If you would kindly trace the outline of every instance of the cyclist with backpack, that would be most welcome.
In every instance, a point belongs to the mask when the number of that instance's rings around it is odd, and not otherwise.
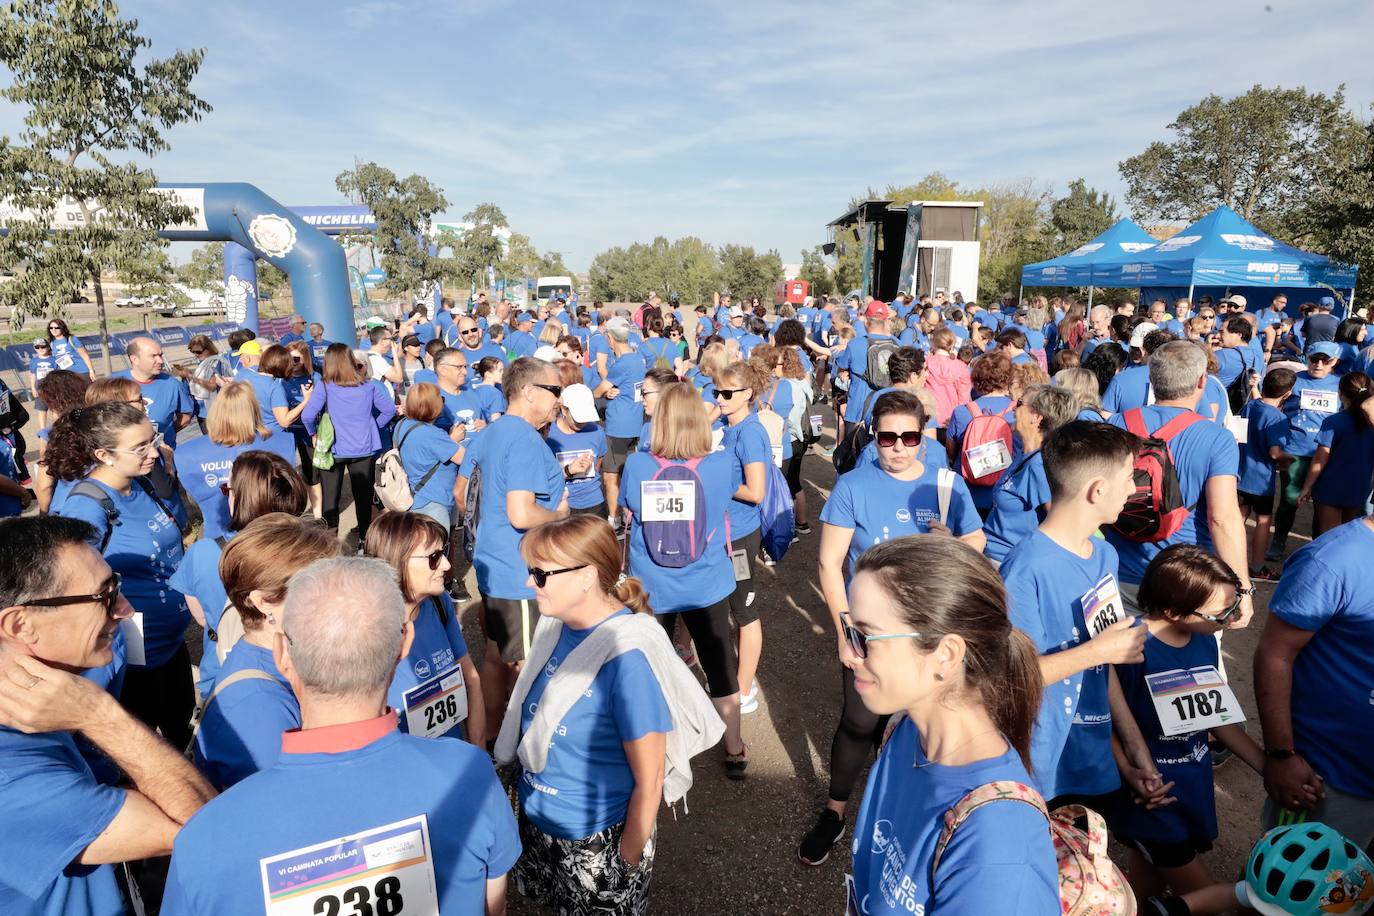
[[[1006,593],[994,572],[975,550],[946,538],[920,537],[876,545],[861,555],[855,566],[850,609],[841,616],[840,653],[866,708],[875,719],[898,716],[873,765],[855,826],[848,897],[848,913],[980,914],[1012,911],[1025,916],[1057,916],[1061,911],[1060,878],[1043,802],[1030,788],[1031,738],[1042,689],[1033,644],[1009,624]]]
[[[628,574],[640,580],[657,617],[671,637],[680,616],[690,633],[707,680],[711,701],[725,724],[726,776],[737,781],[746,778],[747,750],[742,738],[737,658],[730,630],[730,596],[735,588],[727,505],[742,483],[737,461],[729,451],[712,451],[711,429],[697,393],[688,383],[675,383],[659,391],[649,453],[632,453],[626,462],[619,506],[630,516],[627,536]]]
[[[269,513],[280,512],[299,517],[308,507],[308,490],[300,474],[279,455],[260,450],[250,450],[239,455],[225,475],[229,513],[226,531],[215,535],[206,535],[186,549],[185,555],[169,583],[184,595],[190,614],[202,628],[202,656],[198,668],[197,690],[202,700],[210,695],[221,667],[220,660],[230,647],[217,645],[221,616],[226,606],[226,592],[219,571],[219,560],[229,541],[253,520]]]
[[[1227,427],[1204,421],[1194,410],[1207,384],[1207,353],[1201,346],[1185,340],[1165,344],[1151,354],[1149,362],[1150,383],[1156,399],[1154,404],[1125,411],[1108,420],[1145,441],[1136,463],[1136,489],[1116,523],[1106,528],[1106,537],[1119,554],[1121,594],[1128,612],[1137,613],[1135,594],[1148,563],[1161,549],[1175,543],[1198,543],[1198,524],[1205,524],[1216,554],[1235,571],[1242,584],[1242,606],[1231,626],[1244,628],[1253,612],[1244,526],[1236,489],[1240,454]],[[1200,519],[1197,510],[1205,498],[1206,514]]]
[[[227,651],[214,686],[205,696],[202,716],[195,735],[194,752],[195,765],[217,789],[222,790],[277,762],[281,749],[283,732],[300,727],[300,705],[273,657],[288,579],[315,560],[343,555],[342,544],[327,527],[313,520],[300,519],[299,512],[272,512],[254,519],[225,547],[216,564],[226,599],[224,614],[237,616],[239,638]]]
[[[984,528],[987,539],[985,555],[998,565],[1015,546],[1030,536],[1043,521],[1052,501],[1040,451],[1045,438],[1056,429],[1076,418],[1078,399],[1066,390],[1046,384],[1030,386],[1015,403],[1015,423],[1022,445],[1022,452],[995,489],[993,504]]]
[[[184,557],[183,533],[171,510],[155,493],[146,476],[158,461],[161,439],[143,409],[127,403],[109,402],[72,410],[53,425],[45,458],[49,470],[57,479],[75,482],[53,514],[84,520],[94,527],[92,545],[103,554],[113,571],[122,575],[122,591],[136,612],[124,628],[128,663],[121,700],[125,707],[175,746],[184,748],[190,740],[189,723],[195,704],[190,657],[183,638],[191,619],[182,594],[171,586],[169,580]]]
[[[819,517],[823,523],[818,566],[821,588],[836,631],[839,657],[844,660],[842,615],[849,612],[848,587],[860,556],[875,544],[912,535],[935,532],[950,535],[981,551],[985,544],[977,511],[960,476],[920,460],[926,415],[919,399],[909,392],[897,391],[882,395],[872,407],[877,461],[861,461],[854,470],[840,477]],[[806,865],[821,865],[843,832],[847,802],[884,724],[879,717],[865,707],[855,686],[854,671],[842,668],[844,703],[831,747],[828,800],[815,825],[801,841],[798,858]]]
[[[762,626],[757,609],[758,588],[754,576],[754,567],[761,548],[761,517],[759,506],[765,498],[769,464],[774,454],[770,434],[753,408],[763,405],[759,397],[771,381],[747,362],[734,362],[717,375],[715,393],[721,417],[726,424],[721,448],[734,462],[735,474],[741,481],[727,505],[730,533],[733,590],[729,598],[730,611],[739,632],[739,679],[742,714],[757,709],[757,686],[754,680],[762,650]]]
[[[985,354],[974,361],[970,367],[972,387],[979,397],[953,409],[946,430],[946,445],[950,468],[958,469],[967,484],[981,516],[986,519],[991,510],[995,488],[1021,451],[1015,441],[1013,428],[1015,404],[1009,394],[1013,379],[1012,362],[1006,352],[998,350]]]

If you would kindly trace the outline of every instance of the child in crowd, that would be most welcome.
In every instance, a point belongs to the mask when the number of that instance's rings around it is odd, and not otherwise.
[[[1260,398],[1251,401],[1243,408],[1241,416],[1247,420],[1245,440],[1240,444],[1240,461],[1237,488],[1242,517],[1249,518],[1253,513],[1256,525],[1250,539],[1249,562],[1251,578],[1263,581],[1277,581],[1280,573],[1264,564],[1264,558],[1269,546],[1276,491],[1278,467],[1292,460],[1282,451],[1289,423],[1280,406],[1294,388],[1296,374],[1290,369],[1279,367],[1270,370],[1264,378]]]
[[[1299,496],[1299,502],[1314,501],[1313,537],[1362,515],[1371,491],[1371,480],[1374,476],[1374,430],[1363,408],[1364,402],[1374,395],[1374,383],[1364,372],[1350,372],[1340,377],[1338,392],[1341,410],[1323,419],[1317,439],[1317,446]]]
[[[1127,874],[1140,901],[1166,887],[1179,895],[1211,885],[1212,879],[1199,855],[1210,850],[1217,833],[1212,763],[1207,733],[1260,773],[1264,767],[1264,753],[1239,722],[1202,724],[1205,716],[1221,716],[1221,705],[1235,702],[1227,690],[1198,690],[1201,699],[1186,705],[1172,697],[1195,701],[1195,696],[1171,690],[1172,683],[1156,681],[1157,695],[1152,693],[1149,677],[1166,672],[1198,674],[1198,683],[1213,684],[1220,680],[1219,644],[1214,637],[1240,611],[1239,578],[1224,562],[1193,544],[1177,544],[1162,550],[1147,566],[1138,595],[1147,632],[1143,662],[1115,665],[1121,693],[1113,698],[1112,708],[1115,721],[1134,720],[1144,737],[1154,764],[1173,800],[1169,804],[1149,806],[1123,793],[1108,818],[1113,833],[1127,848]],[[1203,727],[1183,733],[1166,734],[1158,709],[1173,710],[1171,703],[1196,715],[1177,714],[1183,723],[1196,718]],[[1132,765],[1117,751],[1119,768],[1127,775]],[[1231,712],[1233,717],[1244,715],[1237,706]]]

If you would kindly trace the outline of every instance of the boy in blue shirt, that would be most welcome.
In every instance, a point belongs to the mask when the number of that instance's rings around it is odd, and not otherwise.
[[[1146,633],[1126,615],[1119,592],[1117,551],[1095,534],[1100,526],[1115,521],[1134,487],[1132,469],[1137,444],[1128,433],[1106,424],[1075,420],[1052,432],[1040,450],[1052,496],[1052,508],[1036,532],[1009,552],[1000,569],[1007,588],[1012,623],[1037,645],[1045,691],[1032,740],[1033,776],[1042,795],[1056,808],[1067,795],[1079,800],[1094,799],[1118,789],[1118,775],[1101,765],[1111,755],[1113,722],[1107,697],[1118,690],[1110,666],[1140,661]],[[1150,780],[1149,755],[1138,730],[1123,722],[1119,734],[1131,759],[1143,767],[1141,793],[1148,794],[1162,786]]]
[[[1288,420],[1280,408],[1294,387],[1296,375],[1290,368],[1278,367],[1269,371],[1264,378],[1260,398],[1248,402],[1241,415],[1247,423],[1245,439],[1240,443],[1240,460],[1237,488],[1242,517],[1255,516],[1256,526],[1251,536],[1249,554],[1250,578],[1265,581],[1277,581],[1280,573],[1263,564],[1269,544],[1276,491],[1276,468],[1292,460],[1283,452],[1288,430]]]
[[[1289,429],[1284,451],[1294,459],[1281,471],[1278,508],[1275,513],[1275,528],[1273,542],[1264,559],[1274,561],[1281,559],[1296,517],[1298,499],[1312,458],[1315,453],[1322,422],[1340,409],[1338,390],[1339,380],[1333,371],[1339,356],[1338,344],[1328,341],[1312,344],[1307,353],[1308,369],[1297,373],[1293,389],[1281,406],[1289,421]]]

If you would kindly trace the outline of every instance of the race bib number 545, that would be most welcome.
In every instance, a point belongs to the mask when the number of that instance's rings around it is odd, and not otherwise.
[[[645,522],[654,522],[695,521],[695,504],[696,498],[695,481],[691,480],[659,480],[641,482],[641,520]]]
[[[426,816],[422,815],[260,860],[266,914],[275,916],[439,916],[436,886]]]

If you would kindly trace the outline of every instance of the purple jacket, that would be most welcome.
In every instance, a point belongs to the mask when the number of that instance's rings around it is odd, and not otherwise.
[[[323,395],[310,398],[302,416],[305,427],[312,436],[316,433],[319,416],[325,409],[329,411],[335,434],[332,452],[336,458],[344,459],[362,457],[375,454],[382,448],[379,427],[384,426],[395,416],[396,407],[381,387],[367,382],[357,386],[345,387],[325,382]]]

